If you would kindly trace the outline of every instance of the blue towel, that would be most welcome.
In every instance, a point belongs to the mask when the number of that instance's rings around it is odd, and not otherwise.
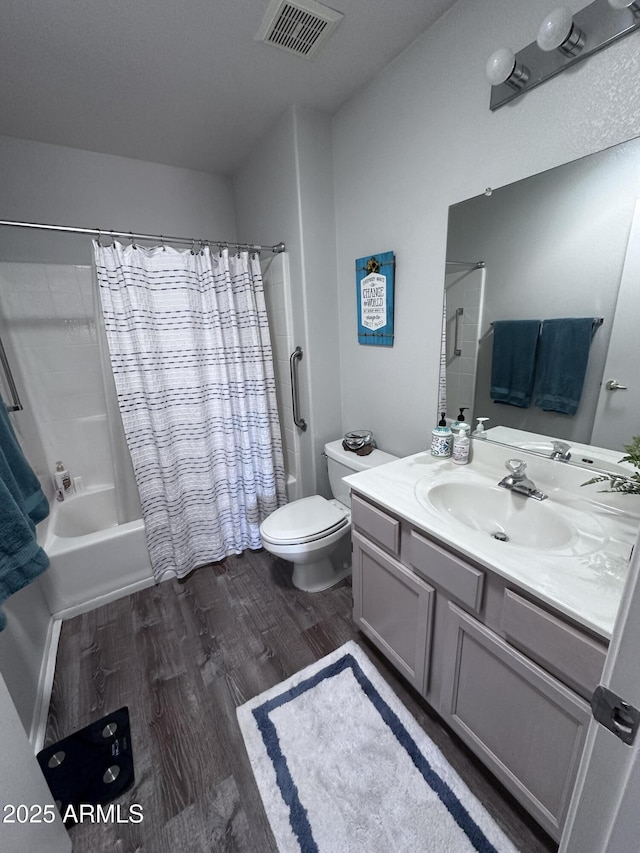
[[[546,411],[575,415],[581,397],[595,323],[595,318],[565,318],[561,319],[544,320],[542,327],[538,351],[535,382],[532,403]]]
[[[534,378],[536,352],[541,320],[515,320],[513,321],[495,321],[493,325],[493,348],[490,397],[496,402],[526,408],[530,405]]]
[[[47,555],[37,544],[35,529],[35,524],[45,518],[49,511],[48,503],[37,478],[23,454],[12,427],[5,404],[0,400],[0,603],[32,581],[45,570],[49,562]],[[0,631],[4,629],[7,620],[4,614],[0,610]]]

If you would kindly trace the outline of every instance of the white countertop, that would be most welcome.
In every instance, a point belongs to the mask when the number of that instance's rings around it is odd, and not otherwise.
[[[596,486],[580,486],[593,473],[583,469],[484,441],[472,441],[472,464],[463,467],[434,457],[427,451],[345,477],[345,482],[354,490],[477,563],[485,566],[605,638],[610,639],[627,572],[631,548],[635,543],[640,522],[640,498],[632,495],[602,494]],[[549,498],[542,503],[548,508],[577,513],[587,521],[586,529],[605,531],[604,542],[549,550],[542,541],[540,550],[494,540],[487,532],[473,529],[427,506],[416,495],[428,484],[442,482],[472,483],[482,477],[496,483],[505,475],[504,461],[515,456],[528,461],[527,474]],[[533,499],[517,496],[526,502]]]

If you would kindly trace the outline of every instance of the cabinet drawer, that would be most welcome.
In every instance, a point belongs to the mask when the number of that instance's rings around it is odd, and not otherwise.
[[[607,651],[607,647],[508,589],[504,593],[502,617],[502,628],[504,633],[514,645],[528,653],[534,659],[586,698],[590,698],[600,680]]]
[[[481,610],[484,579],[484,572],[470,565],[412,530],[410,562],[416,573],[428,581],[440,587],[461,602],[476,611]]]
[[[352,495],[351,505],[352,519],[352,525],[366,534],[370,538],[393,554],[399,554],[400,544],[400,522],[377,508],[367,503],[356,495]]]

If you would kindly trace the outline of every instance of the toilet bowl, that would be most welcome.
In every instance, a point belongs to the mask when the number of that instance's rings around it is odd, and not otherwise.
[[[349,487],[341,480],[344,476],[395,460],[394,456],[375,449],[367,456],[359,456],[355,453],[344,449],[340,439],[326,444],[324,448],[333,498],[329,499],[316,495],[294,501],[276,510],[263,521],[260,528],[263,547],[272,554],[293,563],[292,583],[299,589],[310,592],[320,591],[329,588],[351,573],[351,550],[350,543],[351,517]]]

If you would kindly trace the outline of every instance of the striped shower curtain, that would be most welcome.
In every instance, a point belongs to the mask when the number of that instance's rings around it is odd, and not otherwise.
[[[115,243],[107,248],[94,241],[95,262],[110,357],[123,424],[141,500],[149,552],[156,580],[184,576],[195,568],[262,545],[258,528],[263,518],[286,501],[284,468],[269,331],[259,261],[245,252],[180,251],[167,247],[143,248]]]

